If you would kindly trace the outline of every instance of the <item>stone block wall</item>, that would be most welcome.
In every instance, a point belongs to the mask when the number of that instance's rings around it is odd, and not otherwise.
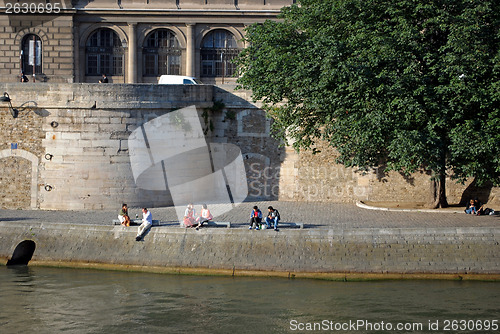
[[[11,175],[17,169],[10,160],[10,155],[28,152],[36,156],[39,162],[35,163],[36,207],[43,209],[56,209],[73,210],[115,208],[124,202],[132,206],[145,206],[150,207],[172,205],[172,199],[168,191],[145,190],[137,187],[133,177],[129,156],[128,139],[132,132],[153,119],[179,108],[196,105],[202,127],[205,132],[207,142],[236,144],[242,152],[252,199],[275,199],[279,196],[276,188],[279,178],[270,172],[279,170],[283,151],[269,134],[269,121],[261,110],[245,100],[226,91],[210,86],[177,86],[149,84],[126,85],[72,84],[27,84],[15,83],[0,86],[9,93],[14,106],[24,105],[28,107],[19,118],[13,119],[4,105],[2,114],[3,119],[0,149],[8,150],[11,143],[18,143],[17,149],[11,154],[7,150],[0,162],[5,164],[5,176]],[[28,181],[4,177],[1,182],[11,182],[17,185],[16,190],[4,195],[1,205],[6,208],[17,208],[21,204],[14,204],[14,199],[22,195],[27,199],[26,189],[31,189]],[[214,101],[224,101],[220,109],[210,109]],[[193,170],[200,163],[193,163]]]
[[[205,229],[198,231],[168,227],[153,227],[141,242],[134,241],[136,229],[117,226],[0,222],[0,257],[5,259],[11,256],[16,245],[23,240],[29,239],[37,243],[33,261],[96,263],[174,268],[196,268],[232,271],[234,275],[247,271],[263,271],[293,273],[346,273],[467,274],[500,274],[499,244],[500,236],[498,229],[492,228],[378,229],[329,230],[315,229],[293,230],[277,233],[272,231],[256,233],[242,229]]]
[[[408,177],[395,172],[384,172],[382,167],[366,172],[360,171],[354,168],[347,168],[334,162],[338,155],[335,149],[321,143],[317,146],[322,152],[314,155],[309,151],[297,153],[292,148],[286,147],[286,154],[279,173],[280,178],[279,199],[286,200],[321,201],[342,202],[364,201],[383,202],[415,202],[423,205],[432,203],[432,186],[431,175],[424,172],[417,172]],[[448,177],[446,185],[446,193],[449,204],[465,204],[464,200],[477,197],[484,203],[488,202],[488,206],[497,209],[500,205],[500,188],[486,185],[482,187],[476,187],[472,179],[463,184],[456,183],[456,181]]]
[[[0,122],[1,126],[0,137],[0,186],[0,208],[23,209],[37,208],[37,204],[39,169],[39,161],[44,152],[42,144],[42,139],[45,135],[42,129],[43,118],[34,113],[30,107],[37,107],[34,102],[27,99],[22,103],[14,106],[20,110],[18,118],[14,119],[11,114],[6,105],[0,105]]]
[[[17,198],[30,198],[36,193],[35,207],[43,209],[58,209],[67,210],[117,208],[123,201],[132,206],[162,206],[172,204],[169,192],[149,191],[136,187],[130,164],[128,145],[128,138],[132,131],[148,121],[174,109],[194,105],[201,110],[212,105],[213,86],[110,85],[88,84],[18,84],[2,84],[1,89],[8,91],[15,107],[23,104],[30,105],[18,118],[13,119],[6,107],[2,106],[2,123],[0,155],[0,162],[4,168],[1,179],[2,184],[15,184],[14,188],[2,196],[1,207],[18,208]],[[36,188],[32,189],[32,182],[13,176],[23,166],[17,156],[28,155],[36,157],[37,161],[33,162]],[[17,149],[10,150],[11,143],[17,143]],[[26,195],[27,188],[33,191]]]
[[[31,183],[31,161],[14,156],[9,158],[0,159],[0,203],[9,208],[24,209],[30,209],[31,199],[30,197],[31,191],[30,187]]]
[[[212,134],[213,140],[233,143],[241,149],[247,173],[249,199],[256,200],[260,199],[275,200],[280,199],[280,177],[279,172],[285,157],[285,150],[276,139],[271,136],[270,131],[271,120],[266,117],[265,112],[259,109],[257,105],[249,102],[249,96],[243,92],[238,91],[235,93],[232,89],[226,90],[215,87],[214,94],[214,100],[223,102],[225,106],[221,114],[215,114],[215,130]]]

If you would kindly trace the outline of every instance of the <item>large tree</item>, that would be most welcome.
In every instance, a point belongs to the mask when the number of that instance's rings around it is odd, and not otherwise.
[[[274,134],[282,140],[292,139],[295,149],[314,149],[318,140],[325,140],[339,151],[338,161],[348,167],[366,168],[385,165],[387,169],[409,174],[422,169],[431,172],[435,187],[433,207],[446,207],[445,180],[448,174],[460,181],[473,176],[479,183],[489,181],[500,185],[500,31],[500,1],[494,0],[300,0],[299,4],[283,8],[278,20],[252,25],[247,28],[246,40],[249,47],[243,51],[237,61],[240,86],[252,90],[254,99],[264,101],[264,108],[273,119]]]

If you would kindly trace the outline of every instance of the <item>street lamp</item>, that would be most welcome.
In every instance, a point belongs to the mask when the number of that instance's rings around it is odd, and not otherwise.
[[[8,93],[6,92],[4,92],[3,96],[0,96],[0,102],[7,102],[9,106],[9,109],[13,117],[13,118],[17,118],[19,113],[18,109],[14,108],[13,107]]]

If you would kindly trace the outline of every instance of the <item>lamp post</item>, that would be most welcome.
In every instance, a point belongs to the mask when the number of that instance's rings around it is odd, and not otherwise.
[[[6,92],[5,91],[3,96],[0,96],[0,102],[4,102],[8,103],[9,107],[9,111],[10,111],[13,118],[17,118],[19,112],[18,109],[14,108],[13,108],[9,94]]]

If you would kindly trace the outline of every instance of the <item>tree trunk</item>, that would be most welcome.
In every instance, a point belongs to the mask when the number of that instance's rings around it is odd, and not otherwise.
[[[432,206],[433,209],[441,208],[445,208],[449,206],[446,196],[446,177],[445,173],[440,173],[433,181],[433,196],[434,200]]]

